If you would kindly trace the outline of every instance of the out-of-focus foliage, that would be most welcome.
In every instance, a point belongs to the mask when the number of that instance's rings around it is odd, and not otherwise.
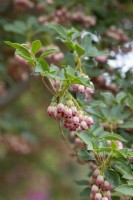
[[[84,168],[74,164],[74,160],[69,157],[70,151],[66,145],[62,141],[57,124],[46,115],[46,109],[49,104],[50,97],[46,89],[38,79],[38,76],[33,77],[33,71],[32,67],[19,57],[14,55],[14,50],[5,45],[3,41],[8,41],[22,43],[26,43],[29,47],[33,40],[41,40],[42,46],[39,55],[44,51],[51,49],[57,49],[57,52],[47,57],[47,63],[53,63],[58,66],[62,64],[73,65],[74,61],[72,56],[63,44],[57,39],[54,31],[49,28],[52,23],[59,23],[69,28],[74,27],[81,31],[83,35],[87,32],[91,38],[89,46],[92,50],[92,54],[88,53],[89,59],[84,60],[84,70],[91,78],[97,91],[94,97],[95,101],[85,105],[90,113],[94,115],[98,119],[105,130],[111,129],[112,124],[116,129],[128,142],[128,147],[131,147],[133,141],[132,134],[133,129],[132,120],[133,103],[132,90],[133,83],[132,68],[128,70],[125,74],[122,69],[123,66],[114,68],[109,64],[108,59],[114,60],[118,54],[122,55],[130,53],[132,50],[133,5],[131,1],[109,0],[83,0],[85,1],[75,0],[69,1],[49,0],[45,1],[41,0],[36,1],[24,0],[1,0],[0,3],[0,99],[0,177],[1,181],[0,188],[0,200],[15,200],[19,199],[36,200],[46,199],[65,200],[74,199],[78,198],[74,188],[73,179],[79,179],[86,174],[82,172]],[[99,52],[107,52],[108,56],[102,56]],[[103,130],[96,130],[96,135],[100,134]],[[83,103],[81,94],[77,98]],[[79,53],[82,53],[82,48],[78,47]],[[114,96],[110,94],[102,92],[112,92]]]

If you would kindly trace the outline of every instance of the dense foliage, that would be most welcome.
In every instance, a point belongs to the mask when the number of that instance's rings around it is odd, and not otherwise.
[[[29,83],[31,77],[35,77],[34,82],[37,82],[37,78],[41,80],[47,90],[52,96],[51,101],[47,109],[47,116],[43,121],[47,121],[48,115],[57,120],[63,139],[73,158],[80,163],[89,166],[87,178],[83,180],[76,181],[78,185],[84,186],[83,190],[80,195],[81,199],[101,200],[116,199],[131,199],[133,196],[133,165],[132,167],[133,159],[132,144],[133,118],[132,113],[133,107],[132,84],[132,68],[123,71],[123,66],[118,66],[116,61],[115,69],[109,65],[111,60],[115,61],[117,57],[132,52],[132,14],[133,6],[130,1],[103,1],[97,0],[87,2],[73,1],[67,5],[65,1],[49,1],[43,2],[19,1],[5,1],[5,6],[1,12],[3,16],[0,21],[1,27],[5,32],[1,37],[3,41],[15,49],[15,53],[3,43],[3,49],[1,52],[1,64],[8,64],[8,69],[1,65],[0,102],[1,107],[5,106],[15,99],[19,94],[23,92]],[[13,116],[7,116],[5,111],[0,115],[4,117],[1,121],[1,144],[4,144],[18,153],[25,154],[29,154],[34,151],[35,139],[33,133],[16,136],[9,136],[10,130],[14,130],[19,133],[26,132],[27,128],[23,118],[17,125]],[[11,6],[13,7],[12,13],[5,15]],[[17,20],[15,18],[18,14],[22,13]],[[35,104],[37,109],[40,106]],[[7,123],[8,119],[12,122]],[[30,139],[28,143],[28,134]],[[26,15],[22,16],[25,11]],[[34,102],[36,98],[34,95]],[[26,10],[29,11],[28,15]]]

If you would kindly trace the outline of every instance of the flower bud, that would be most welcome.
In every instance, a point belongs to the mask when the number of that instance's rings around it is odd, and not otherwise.
[[[86,93],[90,95],[94,93],[94,90],[92,88],[88,88],[88,86],[85,91]]]
[[[47,114],[50,116],[52,116],[53,112],[52,109],[53,111],[52,106],[48,106],[47,110]]]
[[[85,91],[85,87],[83,85],[79,85],[78,88],[78,92],[80,93],[84,93]]]
[[[72,110],[71,109],[67,107],[66,109],[65,107],[64,113],[64,117],[65,117],[68,118],[66,117],[71,118],[72,116]]]
[[[93,194],[90,194],[90,196],[89,200],[94,200],[94,198]]]
[[[73,124],[75,124],[75,125],[79,124],[79,118],[76,116],[75,115],[72,119]]]
[[[89,162],[89,167],[92,171],[96,170],[97,166],[92,162]]]
[[[97,193],[99,189],[97,185],[92,185],[91,192],[92,194],[96,194]]]
[[[89,79],[89,76],[86,74],[84,74],[83,77]]]
[[[85,120],[88,126],[89,125],[93,125],[94,123],[93,122],[93,118],[89,116],[87,116],[87,118]]]
[[[100,170],[98,169],[96,169],[93,174],[93,178],[97,178],[100,174]]]
[[[102,200],[110,200],[106,197],[103,197]]]
[[[123,149],[123,145],[121,141],[117,140],[115,142],[117,146],[117,148],[120,149],[118,150]]]
[[[103,185],[104,181],[104,177],[101,175],[99,175],[96,180],[97,184],[99,185]]]
[[[95,196],[95,200],[102,200],[102,194],[100,193],[96,193]]]
[[[90,101],[91,97],[91,95],[85,92],[85,99],[86,101]]]
[[[75,139],[75,144],[79,146],[83,145],[83,143],[81,139],[77,137]]]
[[[75,130],[79,132],[83,130],[82,129],[79,125],[78,128]]]
[[[66,104],[68,107],[72,107],[74,103],[73,102],[70,98],[69,100],[67,100]]]
[[[86,121],[81,121],[80,126],[82,129],[83,130],[87,130],[88,128]]]
[[[106,190],[110,190],[111,188],[111,186],[109,182],[105,180],[103,185],[103,189]]]
[[[84,120],[84,116],[83,113],[79,113],[81,114],[78,114],[79,120],[80,122]]]
[[[107,140],[108,147],[109,146],[111,145],[111,140]]]
[[[107,61],[108,57],[109,56],[98,56],[100,57],[96,57],[96,60],[101,63],[103,63]]]
[[[79,84],[74,84],[71,86],[73,91],[77,92],[78,90],[78,88]]]
[[[23,64],[26,64],[26,61],[20,56],[16,54],[15,53],[15,57],[17,61]]]
[[[64,56],[62,52],[55,52],[57,53],[53,54],[53,59],[57,62],[58,62],[64,59]]]
[[[63,103],[59,103],[57,106],[57,112],[59,113],[63,113],[64,111],[64,104]]]
[[[60,82],[61,81],[57,80],[55,82],[55,88],[59,88],[60,86]]]
[[[104,194],[104,196],[108,198],[109,200],[111,197],[111,192],[109,191],[105,191]]]
[[[54,111],[53,115],[55,119],[58,119],[59,115],[58,117],[57,113],[58,115],[57,111],[57,107],[53,107],[53,113]]]
[[[72,106],[71,108],[72,112],[72,115],[75,116],[76,116],[78,112],[76,106]]]
[[[57,112],[55,114],[55,118],[56,120],[60,120],[62,116],[62,114]]]
[[[133,163],[133,158],[128,158],[128,161],[131,163]]]
[[[76,137],[75,131],[71,131],[70,133],[70,137],[73,139],[77,138]]]

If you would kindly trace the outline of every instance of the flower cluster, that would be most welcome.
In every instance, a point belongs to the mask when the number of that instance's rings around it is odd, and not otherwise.
[[[91,94],[95,93],[94,92],[94,90],[90,87],[86,87],[83,85],[77,84],[73,84],[72,86],[71,84],[71,89],[74,93],[75,92],[82,94],[85,94],[85,99],[86,101],[90,100]],[[89,76],[85,74],[82,74],[82,77],[86,79],[89,79]],[[90,84],[91,85],[93,86],[93,84],[91,81]]]
[[[90,127],[89,126],[93,124],[93,118],[89,116],[80,109],[77,109],[77,108],[72,100],[71,101],[70,99],[66,101],[65,104],[60,102],[61,103],[52,102],[48,108],[47,111],[48,115],[53,117],[57,120],[63,119],[64,125],[64,127],[69,129],[69,131],[79,131],[86,130]]]
[[[96,17],[94,16],[87,16],[80,12],[76,12],[70,15],[70,20],[74,22],[78,22],[81,23],[87,28],[91,26],[95,26],[96,24]]]
[[[96,17],[94,16],[88,16],[83,14],[85,13],[79,12],[75,12],[73,13],[69,11],[66,7],[62,7],[58,9],[53,13],[49,16],[41,16],[38,18],[38,22],[41,24],[45,24],[49,22],[53,22],[61,24],[63,24],[67,22],[78,23],[80,23],[87,28],[91,26],[95,26],[96,24]]]
[[[92,93],[93,95],[94,91],[92,88],[86,87],[82,85],[78,84],[74,84],[71,86],[72,90],[72,91],[77,92],[81,94],[83,94],[84,92],[85,96],[85,100],[88,100],[86,101],[90,100],[90,97]]]
[[[90,200],[107,200],[111,199],[111,195],[110,191],[112,188],[112,187],[108,181],[106,180],[105,179],[103,175],[101,174],[100,170],[96,169],[93,174],[92,177],[91,182],[90,180],[91,189]]]
[[[11,136],[10,134],[10,136],[6,134],[3,136],[4,135],[0,135],[0,144],[4,144],[14,152],[24,154],[29,154],[32,150],[32,146],[26,138],[22,136],[17,136],[13,135]]]
[[[13,0],[14,6],[15,4],[15,8],[18,12],[22,12],[27,9],[33,9],[35,5],[33,1],[27,0]]]
[[[116,40],[120,42],[127,42],[128,40],[128,38],[125,32],[121,29],[117,29],[116,27],[112,26],[111,26],[106,33],[107,36]]]
[[[16,56],[14,58],[9,60],[9,65],[7,71],[7,72],[15,81],[22,80],[24,82],[28,81],[29,77],[29,73],[31,73],[33,71],[31,66],[22,58],[18,55],[14,55]]]

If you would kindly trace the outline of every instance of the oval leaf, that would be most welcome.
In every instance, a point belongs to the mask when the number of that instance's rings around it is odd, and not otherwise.
[[[122,185],[121,185],[116,188],[115,187],[115,191],[119,192],[125,195],[132,196],[133,196],[133,185],[130,185],[124,184]]]
[[[32,42],[31,50],[33,54],[35,54],[39,51],[42,46],[41,41],[40,40],[36,40]]]
[[[115,171],[110,169],[105,171],[105,176],[107,180],[111,185],[115,187],[119,185],[120,183],[120,177],[118,173]]]
[[[127,141],[121,136],[117,134],[108,134],[103,137],[104,138],[108,140],[119,140],[125,142]]]
[[[88,150],[82,150],[78,152],[78,156],[85,161],[94,160],[96,159],[91,155],[91,154],[86,151]]]

